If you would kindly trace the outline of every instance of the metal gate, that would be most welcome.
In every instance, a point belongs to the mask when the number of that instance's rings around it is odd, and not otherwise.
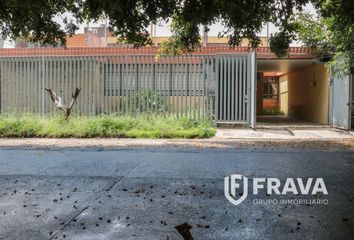
[[[226,123],[239,124],[248,124],[250,127],[255,128],[255,119],[256,89],[256,69],[255,52],[246,54],[221,55],[217,56],[216,71],[217,88],[216,97],[216,109],[215,111],[217,123],[222,124]]]
[[[330,102],[329,121],[332,126],[345,129],[349,129],[351,124],[350,125],[351,116],[350,118],[351,106],[351,76],[346,75],[342,74],[343,75],[332,76],[330,83]]]
[[[193,119],[209,118],[215,120],[216,124],[226,122],[247,124],[251,127],[255,127],[255,53],[205,54],[197,54],[174,56],[151,54],[136,54],[124,53],[117,49],[101,49],[81,55],[73,50],[58,50],[61,55],[36,49],[31,51],[24,49],[0,55],[0,112],[26,112],[38,114],[53,114],[58,111],[43,88],[50,88],[63,97],[65,102],[70,102],[71,94],[76,87],[82,89],[75,107],[75,113],[82,115],[113,114],[134,115],[147,112],[162,115],[168,117],[185,117]]]

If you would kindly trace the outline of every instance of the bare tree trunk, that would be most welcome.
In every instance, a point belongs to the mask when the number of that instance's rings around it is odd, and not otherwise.
[[[68,106],[64,104],[62,97],[57,96],[55,92],[52,90],[48,88],[45,88],[45,90],[49,93],[52,100],[55,104],[55,105],[59,110],[63,111],[65,119],[66,120],[68,119],[71,113],[72,108],[77,100],[79,94],[81,90],[77,88],[76,88],[74,93],[72,94],[72,98],[71,102]]]

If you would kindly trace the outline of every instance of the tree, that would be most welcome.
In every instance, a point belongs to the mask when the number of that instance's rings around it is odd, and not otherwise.
[[[297,39],[301,41],[306,46],[310,48],[321,57],[331,55],[332,57],[331,61],[329,62],[330,66],[335,66],[335,73],[354,73],[354,5],[349,1],[329,0],[318,3],[318,16],[315,16],[309,13],[299,13],[294,19],[292,23],[296,28]]]
[[[34,0],[0,0],[0,31],[2,39],[22,37],[35,42],[40,42],[45,45],[56,45],[60,44],[65,45],[65,38],[67,34],[72,35],[78,29],[77,25],[82,21],[82,0]],[[72,20],[76,20],[72,23],[66,15],[72,15]],[[61,19],[62,25],[55,19]]]
[[[80,23],[91,20],[96,21],[103,17],[108,19],[111,30],[127,42],[137,47],[152,43],[147,30],[149,24],[172,19],[173,23],[173,34],[178,46],[189,51],[195,49],[199,44],[199,27],[209,25],[217,21],[221,22],[226,30],[220,33],[220,36],[228,36],[230,45],[235,47],[245,38],[249,40],[250,47],[254,48],[259,45],[261,39],[257,36],[266,22],[273,22],[280,30],[279,37],[290,39],[291,26],[289,20],[295,10],[300,10],[309,0],[235,0],[231,1],[223,0],[101,0],[70,0],[66,1],[60,0],[38,0],[34,1],[26,0],[0,0],[0,18],[1,24],[0,28],[3,38],[26,37],[33,41],[37,41],[47,44],[65,44],[65,35],[74,33]],[[64,27],[54,20],[59,17],[63,17]],[[72,16],[73,22],[63,16]]]
[[[317,5],[320,15],[324,20],[329,31],[329,42],[333,48],[335,54],[334,57],[333,63],[337,65],[337,69],[342,72],[347,72],[354,73],[354,3],[350,0],[328,0],[324,1],[320,1]]]

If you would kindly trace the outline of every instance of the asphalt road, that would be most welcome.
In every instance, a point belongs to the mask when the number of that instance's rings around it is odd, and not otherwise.
[[[0,239],[90,239],[94,240],[107,239],[183,239],[174,227],[187,222],[191,226],[190,233],[194,239],[347,239],[354,239],[354,152],[284,151],[244,151],[194,150],[141,149],[129,150],[28,150],[0,149]],[[328,195],[293,196],[268,196],[263,190],[257,196],[250,194],[238,207],[232,204],[224,197],[224,176],[237,173],[246,176],[251,180],[255,177],[276,177],[283,181],[288,177],[298,178],[322,177],[326,184]],[[326,200],[329,204],[256,204],[257,199],[277,201],[283,199],[316,199],[322,201]]]

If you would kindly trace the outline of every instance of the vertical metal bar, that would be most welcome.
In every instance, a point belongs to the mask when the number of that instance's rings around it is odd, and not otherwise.
[[[168,57],[166,54],[164,64],[164,71],[163,88],[163,100],[164,98],[163,105],[163,112],[165,119],[166,117],[166,104],[168,103],[168,99],[166,97],[166,86],[167,82],[169,79],[169,73],[170,75],[169,69],[170,71]]]
[[[201,102],[203,98],[202,99],[201,90],[201,82],[203,77],[202,75],[204,74],[202,70],[204,68],[203,64],[203,60],[202,56],[199,56],[198,61],[199,64],[197,65],[199,66],[198,71],[198,92],[197,90],[198,96],[198,120],[200,120],[201,110]]]
[[[150,56],[146,56],[145,59],[145,63],[146,65],[145,69],[146,73],[145,82],[145,99],[146,103],[145,110],[146,112],[150,112],[150,93],[151,85],[152,73],[150,63]]]
[[[227,91],[228,91],[227,96],[227,120],[230,121],[231,119],[231,101],[230,103],[231,99],[231,95],[230,97],[231,93],[231,84],[230,80],[231,76],[230,63],[230,56],[228,56],[227,59],[227,72],[228,76],[227,80],[228,84]]]
[[[193,59],[192,64],[190,67],[190,69],[189,74],[191,75],[189,79],[189,94],[188,92],[189,100],[189,118],[192,119],[193,110],[192,99],[193,101],[193,96],[195,89],[193,87],[194,81],[195,83],[196,75],[196,66],[198,63],[195,55],[193,55]]]
[[[89,103],[89,68],[88,56],[87,54],[84,58],[85,65],[84,78],[84,101],[85,101],[84,105],[84,109],[85,115],[89,115],[89,108],[90,110]]]
[[[119,116],[120,114],[120,110],[121,112],[120,106],[121,100],[120,102],[121,98],[121,65],[120,56],[117,56],[117,60],[118,72],[118,76],[117,81],[118,89],[117,93],[118,99],[118,103],[117,105],[118,109],[117,107],[118,111],[117,109]]]
[[[5,76],[4,81],[5,86],[4,89],[4,111],[7,112],[9,111],[9,97],[10,93],[9,84],[9,58],[4,58],[4,72]]]
[[[61,61],[60,65],[61,63],[61,72],[60,79],[61,87],[59,93],[59,95],[63,95],[62,94],[64,90],[64,86],[65,72],[65,58],[63,57],[59,60]]]
[[[56,57],[53,57],[52,60],[52,70],[53,74],[52,79],[53,82],[52,86],[51,86],[54,91],[57,92],[56,87],[57,83],[56,85],[57,75],[56,77],[57,73],[57,66],[56,61],[57,61]],[[53,104],[52,111],[52,115],[56,114],[55,113],[55,107]]]
[[[172,70],[173,71],[174,70],[172,66],[171,59],[170,55],[169,57],[168,55],[168,79],[167,90],[168,104],[167,102],[168,106],[168,117],[171,117],[171,94],[170,89],[171,91],[171,85],[173,74]]]
[[[223,105],[224,99],[224,57],[220,56],[220,70],[219,79],[220,83],[219,87],[220,95],[220,100],[219,104],[220,110],[220,119],[218,119],[222,121],[224,120],[223,113],[224,107],[223,109],[224,103]]]
[[[52,88],[51,79],[51,57],[49,56],[46,57],[47,62],[46,67],[46,72],[45,83],[44,87],[47,87]],[[46,113],[49,114],[52,112],[53,105],[48,101],[46,101]],[[45,96],[45,98],[48,97],[43,88],[43,91],[42,91]]]
[[[10,86],[9,82],[10,76],[10,60],[9,58],[5,58],[4,63],[4,70],[6,78],[4,82],[5,84],[5,92],[4,90],[5,98],[5,107],[4,105],[5,112],[9,112],[9,98],[11,94]]]
[[[133,113],[132,101],[132,97],[133,83],[133,72],[134,68],[132,58],[133,57],[129,56],[127,57],[128,61],[128,66],[127,71],[128,69],[126,85],[128,86],[128,93],[127,91],[128,97],[128,114],[132,115],[131,114]]]
[[[38,101],[37,100],[39,97],[37,93],[38,81],[38,58],[40,57],[36,57],[34,58],[33,67],[33,89],[32,93],[33,101],[33,106],[34,106],[33,111],[34,113],[38,113],[37,112]]]
[[[100,72],[100,99],[101,97],[100,104],[100,111],[99,109],[100,114],[103,114],[104,110],[104,104],[105,106],[104,97],[104,60],[104,56],[99,55]]]
[[[247,76],[246,72],[247,66],[246,60],[247,60],[245,56],[243,56],[242,59],[243,70],[242,71],[243,74],[242,75],[244,90],[243,88],[244,96],[245,96],[246,94],[247,98],[247,104],[245,100],[243,100],[242,114],[243,116],[242,120],[245,121],[247,117],[246,116],[247,112],[246,114],[247,109],[246,108],[249,103],[250,97],[248,93],[247,95],[247,88],[250,86],[247,86],[247,82],[246,78]],[[242,98],[245,99],[244,97]]]
[[[146,105],[146,95],[145,97],[146,89],[146,57],[144,54],[141,58],[142,64],[142,76],[141,80],[142,82],[141,86],[142,86],[140,94],[142,98],[141,108],[141,112],[143,113],[147,110],[145,109]]]
[[[184,71],[186,67],[186,66],[185,62],[187,57],[181,57],[181,92],[180,90],[181,94],[181,117],[183,117],[183,107],[184,87],[183,82],[184,84]]]
[[[190,75],[190,64],[188,56],[186,56],[185,55],[184,60],[185,58],[184,63],[186,70],[186,79],[185,96],[185,117],[189,116],[188,115],[188,103],[187,101],[189,93],[189,89]],[[182,83],[183,81],[183,76],[182,78]],[[182,86],[183,88],[183,85]]]
[[[25,105],[25,100],[24,85],[26,80],[25,75],[24,65],[25,63],[25,58],[18,58],[17,65],[18,63],[19,69],[19,73],[18,82],[19,86],[17,94],[19,95],[19,104],[18,109],[17,109],[19,113],[23,113],[23,109]]]
[[[249,79],[251,86],[251,104],[250,111],[251,117],[250,115],[251,122],[251,126],[254,130],[256,127],[256,89],[257,77],[256,53],[254,50],[251,54],[251,55],[249,58],[249,65],[250,73],[248,74],[250,81]]]
[[[234,96],[235,100],[235,120],[237,121],[239,117],[238,118],[239,110],[239,100],[238,102],[239,96],[239,86],[238,63],[238,56],[235,56],[235,81],[234,79],[235,83],[235,98]]]
[[[117,111],[117,78],[117,58],[115,55],[112,60],[113,68],[112,84],[112,88],[111,93],[113,100],[113,113],[116,113]]]
[[[129,61],[129,65],[128,63],[129,69],[129,78],[127,80],[127,85],[129,86],[128,93],[128,100],[129,98],[128,104],[129,114],[131,114],[133,113],[132,102],[132,97],[133,81],[133,73],[134,65],[133,67],[132,57],[130,56],[128,57]]]
[[[6,98],[6,112],[9,112],[10,108],[10,103],[9,103],[11,92],[11,85],[9,80],[10,78],[10,58],[6,58],[5,62],[6,78],[5,92]]]
[[[47,114],[51,112],[50,109],[51,111],[52,106],[47,100],[48,95],[47,94],[44,90],[44,88],[52,88],[52,85],[51,87],[49,77],[50,75],[49,70],[50,60],[48,56],[46,56],[45,59],[45,64],[44,69],[45,67],[44,80],[44,84],[41,92],[44,96],[45,101],[44,106],[44,113]]]
[[[112,87],[110,94],[112,99],[112,113],[114,113],[118,110],[116,110],[117,104],[116,98],[117,94],[116,93],[117,89],[116,85],[117,75],[117,61],[116,56],[112,56],[111,61],[112,59],[111,65],[112,63],[112,74],[111,72],[112,78],[111,88]]]
[[[122,101],[122,110],[124,106],[124,108],[123,112],[125,111],[126,116],[128,113],[127,107],[128,109],[127,100],[127,95],[126,93],[127,87],[125,83],[126,79],[126,59],[124,55],[122,57],[122,94],[123,92]]]
[[[128,97],[128,113],[131,115],[133,113],[132,104],[132,98],[131,98],[133,86],[133,71],[134,67],[133,65],[132,58],[133,57],[129,56],[127,58],[129,62],[128,61],[128,66],[129,66],[127,70],[128,70],[128,76],[126,84],[127,84],[128,88],[128,93],[127,91]]]
[[[33,99],[31,95],[32,81],[33,80],[32,77],[32,57],[29,57],[28,60],[28,67],[27,71],[29,72],[27,72],[28,78],[27,93],[28,99],[28,110],[26,111],[31,112],[32,110],[32,103]]]
[[[193,89],[193,119],[196,119],[197,113],[196,114],[197,108],[197,84],[199,72],[199,67],[198,56],[196,55],[194,55],[195,70],[194,74]]]
[[[83,95],[84,90],[83,85],[83,77],[84,73],[83,64],[84,60],[83,56],[80,56],[78,59],[78,78],[77,85],[81,90],[79,99],[77,107],[78,110],[79,108],[79,114],[81,115],[85,114],[84,113],[83,107],[84,107],[83,103],[84,99]]]
[[[78,72],[78,58],[76,57],[73,58],[74,63],[73,70],[73,86],[72,91],[74,91],[78,86],[77,87],[78,74],[79,70]],[[76,111],[78,114],[77,107],[77,102],[76,105]]]
[[[114,95],[115,87],[114,89],[115,83],[114,85],[115,77],[115,57],[112,55],[111,54],[110,61],[110,88],[109,93],[111,105],[110,109],[110,113],[111,115],[114,111],[115,93]]]
[[[234,121],[235,121],[235,117],[234,113],[235,113],[234,105],[235,101],[233,100],[235,100],[235,96],[234,92],[235,88],[235,77],[234,72],[235,68],[234,64],[235,56],[232,56],[231,59],[232,63],[231,61],[231,91],[232,89],[231,96],[231,120]]]
[[[202,119],[205,119],[205,110],[206,112],[205,105],[206,101],[205,94],[205,61],[207,58],[207,56],[202,56],[201,58],[202,66],[201,87],[199,90],[201,91],[200,95],[202,96],[200,97],[202,102],[201,103]]]
[[[23,99],[23,84],[24,80],[23,75],[23,58],[18,58],[17,61],[17,71],[19,71],[17,74],[18,78],[17,79],[18,86],[18,90],[16,94],[18,95],[19,104],[18,104],[17,108],[17,112],[20,113],[22,112],[22,108],[24,100]]]
[[[6,91],[7,93],[6,84],[7,86],[6,81],[7,78],[6,73],[6,65],[5,61],[6,61],[4,57],[3,57],[1,58],[0,59],[1,67],[0,69],[1,73],[0,71],[1,77],[0,75],[1,93],[1,102],[0,113],[6,112]]]
[[[161,115],[160,114],[160,108],[161,94],[161,90],[163,70],[163,61],[161,61],[165,59],[160,59],[159,72],[159,82],[158,87],[159,101],[155,101],[159,104],[156,104],[157,110],[157,114]],[[164,55],[163,57],[165,57]]]
[[[18,58],[14,58],[14,66],[15,82],[15,86],[12,97],[15,97],[16,101],[16,105],[14,110],[17,112],[20,104],[19,88],[20,86],[19,81],[19,60]]]
[[[228,119],[228,87],[228,56],[225,56],[224,59],[224,91],[224,120],[227,121]]]
[[[153,100],[153,96],[155,88],[155,82],[156,74],[155,67],[156,69],[155,62],[153,62],[153,57],[150,57],[149,60],[149,66],[151,74],[151,78],[149,82],[149,110],[152,114],[153,110],[153,103],[152,105]]]
[[[0,58],[0,113],[3,113],[4,111],[4,101],[5,97],[4,92],[4,84],[5,80],[4,71],[4,65],[3,58]]]
[[[10,103],[9,103],[11,92],[11,85],[9,80],[10,78],[10,58],[6,58],[5,60],[6,80],[5,90],[6,102],[6,112],[9,112],[10,108]]]
[[[16,83],[17,73],[15,58],[12,57],[11,60],[11,66],[9,82],[10,85],[12,90],[11,92],[12,92],[10,96],[9,104],[11,108],[11,111],[16,111],[17,106],[18,102],[17,97],[16,99],[16,95],[17,81]],[[15,81],[12,80],[15,79]]]
[[[4,87],[4,104],[3,108],[4,112],[8,112],[9,110],[9,96],[11,93],[10,94],[9,76],[10,66],[9,61],[9,57],[8,59],[7,57],[3,59],[3,64],[4,68],[3,70],[5,77],[3,78],[3,82],[5,86]]]
[[[87,78],[87,86],[88,92],[87,90],[88,106],[88,110],[87,114],[89,115],[93,115],[94,113],[94,111],[92,111],[94,105],[93,104],[93,68],[91,58],[92,60],[92,56],[88,55],[86,60],[88,65]]]
[[[223,109],[224,111],[224,59],[221,55],[220,58],[220,120],[224,121]]]
[[[220,81],[219,82],[220,77],[219,70],[220,58],[217,54],[215,61],[216,64],[215,69],[216,67],[215,76],[216,85],[215,94],[215,126],[217,126],[217,124],[220,118],[219,111],[219,97]]]
[[[242,110],[243,103],[245,100],[243,94],[243,86],[242,71],[243,67],[242,62],[242,56],[241,56],[238,58],[239,60],[239,92],[238,102],[239,106],[239,120],[241,121],[243,118],[243,108]]]
[[[93,73],[94,89],[94,97],[93,95],[94,103],[94,110],[93,108],[94,115],[100,114],[99,113],[99,78],[100,74],[99,69],[99,61],[97,57],[98,56],[92,56],[93,67],[94,69]]]
[[[93,111],[92,113],[93,105],[93,100],[92,93],[93,83],[92,66],[91,57],[87,52],[85,56],[84,55],[85,67],[85,79],[84,83],[85,88],[84,89],[85,95],[84,100],[85,98],[85,112],[86,116],[89,116],[95,113]]]
[[[171,116],[174,117],[176,116],[175,111],[175,97],[174,84],[177,78],[176,76],[177,70],[178,69],[176,65],[175,58],[174,56],[170,57],[169,56],[169,61],[171,73],[171,77],[169,80],[169,111],[171,112]]]
[[[26,57],[25,59],[24,57],[23,74],[24,75],[23,90],[24,100],[23,107],[22,111],[25,112],[27,112],[28,106],[27,89],[28,79],[27,71],[28,67],[27,68],[28,62],[28,57]]]
[[[179,99],[178,94],[179,96],[178,91],[178,84],[180,83],[179,76],[180,67],[179,64],[179,57],[177,56],[175,57],[176,65],[176,77],[175,82],[176,86],[175,90],[176,96],[176,117],[179,118],[179,106],[178,101]]]
[[[16,90],[17,82],[16,84],[16,69],[15,58],[10,58],[11,60],[10,70],[9,79],[9,85],[11,88],[11,94],[9,100],[9,104],[11,112],[15,111],[17,107],[17,104],[18,102],[15,94]],[[14,83],[13,81],[12,78],[13,79],[15,79]]]
[[[63,86],[63,90],[61,96],[62,94],[63,99],[65,99],[65,103],[68,103],[69,87],[68,88],[69,82],[69,57],[65,56],[67,57],[64,57],[64,64],[65,62],[64,69]]]
[[[137,100],[138,93],[137,95],[137,93],[139,90],[139,61],[138,56],[135,55],[134,58],[134,88],[133,92],[134,108],[134,115],[136,115],[137,111],[137,103],[139,106],[139,96]]]
[[[15,95],[18,101],[18,103],[16,107],[16,112],[20,113],[21,112],[22,98],[23,97],[21,92],[22,84],[22,63],[21,65],[22,58],[16,58],[16,80],[17,86],[16,90]]]
[[[67,104],[70,104],[72,92],[73,92],[73,87],[72,80],[73,80],[72,76],[73,70],[72,71],[73,65],[73,59],[72,57],[68,57],[68,61],[67,68],[68,66],[67,73],[68,71],[67,80],[67,92],[65,94],[67,97]]]
[[[27,78],[26,89],[27,102],[26,100],[27,107],[26,112],[30,113],[32,110],[32,102],[33,100],[31,95],[32,79],[32,75],[31,77],[32,71],[31,72],[32,62],[32,57],[28,57],[27,60],[27,65],[26,74]]]
[[[112,106],[112,93],[111,95],[112,87],[112,56],[108,56],[107,59],[108,60],[107,73],[108,73],[106,77],[107,78],[106,93],[107,93],[106,96],[108,103],[108,114],[111,114]]]
[[[45,99],[46,99],[46,95],[44,93],[44,88],[46,87],[47,69],[47,56],[43,56],[42,67],[42,79],[41,84],[40,93],[42,96],[42,114],[44,115],[46,113],[47,109],[47,105]]]

